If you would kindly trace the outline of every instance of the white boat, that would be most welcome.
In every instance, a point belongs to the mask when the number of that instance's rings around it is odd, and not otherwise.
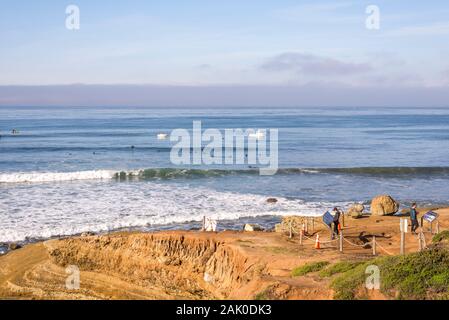
[[[157,139],[160,140],[166,140],[168,136],[169,135],[164,133],[161,133],[157,134]]]
[[[265,136],[264,132],[260,130],[256,131],[258,132],[252,133],[251,133],[248,135],[250,138],[261,139]]]

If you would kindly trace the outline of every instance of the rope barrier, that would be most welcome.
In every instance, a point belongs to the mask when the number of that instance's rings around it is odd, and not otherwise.
[[[449,228],[449,226],[445,225],[445,224],[438,220],[439,225],[440,227]]]
[[[303,224],[302,228],[298,230],[298,229],[290,225],[290,234],[294,233],[297,234],[301,234],[301,243],[305,241],[310,241],[310,243],[316,243],[316,239],[309,237],[305,235],[306,229],[305,224]],[[424,249],[428,248],[426,237],[426,234],[434,235],[430,230],[426,231],[421,227],[422,232],[417,234],[416,238],[420,243],[420,248]],[[354,247],[365,248],[369,245],[374,246],[374,240],[367,242],[363,244],[357,244],[352,242],[344,237],[343,236],[343,241]],[[392,256],[396,255],[387,249],[376,241],[376,247],[383,251],[386,254]],[[338,237],[332,240],[324,241],[320,241],[320,244],[329,244],[334,243],[340,240]],[[438,221],[439,225],[439,228],[445,228],[449,229],[447,225]]]
[[[321,241],[320,239],[320,242],[321,244],[332,243],[330,242],[338,241],[338,239],[334,239],[334,240],[325,241]]]
[[[376,246],[381,249],[386,253],[389,255],[394,256],[392,255],[396,255],[392,253],[386,249],[377,242],[376,241]]]
[[[372,244],[372,241],[365,243],[361,245],[360,245],[353,243],[350,241],[344,238],[343,239],[344,241],[355,247],[366,247],[368,245]]]

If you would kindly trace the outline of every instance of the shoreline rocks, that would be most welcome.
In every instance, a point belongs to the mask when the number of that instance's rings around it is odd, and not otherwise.
[[[14,250],[18,250],[18,249],[22,248],[22,246],[16,243],[11,243],[8,245],[8,249],[12,251]]]
[[[398,212],[399,210],[399,203],[393,199],[390,195],[379,195],[372,199],[371,206],[371,215],[376,216],[392,215]]]
[[[246,232],[265,231],[263,230],[265,229],[260,226],[256,224],[245,224],[244,228],[242,229]]]
[[[355,219],[361,218],[363,216],[363,212],[365,208],[364,205],[360,204],[354,204],[354,205],[350,207],[347,213],[347,215]]]

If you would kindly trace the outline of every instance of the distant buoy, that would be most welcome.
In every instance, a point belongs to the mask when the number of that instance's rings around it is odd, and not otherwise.
[[[157,139],[160,140],[166,140],[168,136],[168,134],[162,133],[158,134],[157,135]]]

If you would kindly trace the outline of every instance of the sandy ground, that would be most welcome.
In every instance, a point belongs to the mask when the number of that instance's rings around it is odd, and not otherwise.
[[[205,233],[193,231],[179,231],[148,233],[116,233],[101,236],[75,237],[32,244],[0,257],[0,299],[254,299],[257,295],[273,299],[332,299],[333,293],[329,286],[329,279],[322,279],[315,274],[299,277],[291,277],[291,270],[311,261],[322,261],[365,260],[373,257],[372,247],[362,245],[376,235],[378,255],[399,255],[400,247],[399,217],[386,216],[355,219],[346,217],[343,231],[345,239],[343,254],[337,250],[337,241],[329,242],[329,233],[322,224],[315,223],[315,230],[309,230],[308,238],[300,245],[298,235],[291,239],[285,234],[270,232],[242,232],[228,231],[217,233]],[[66,287],[66,268],[69,264],[80,268],[80,289],[71,289]],[[416,252],[419,248],[417,236],[407,232],[406,237],[406,252]],[[439,209],[440,230],[449,230],[449,208]],[[314,242],[317,232],[322,240],[321,249],[317,250]],[[431,235],[425,225],[426,243],[431,243]],[[382,295],[373,292],[371,299],[383,299]]]

